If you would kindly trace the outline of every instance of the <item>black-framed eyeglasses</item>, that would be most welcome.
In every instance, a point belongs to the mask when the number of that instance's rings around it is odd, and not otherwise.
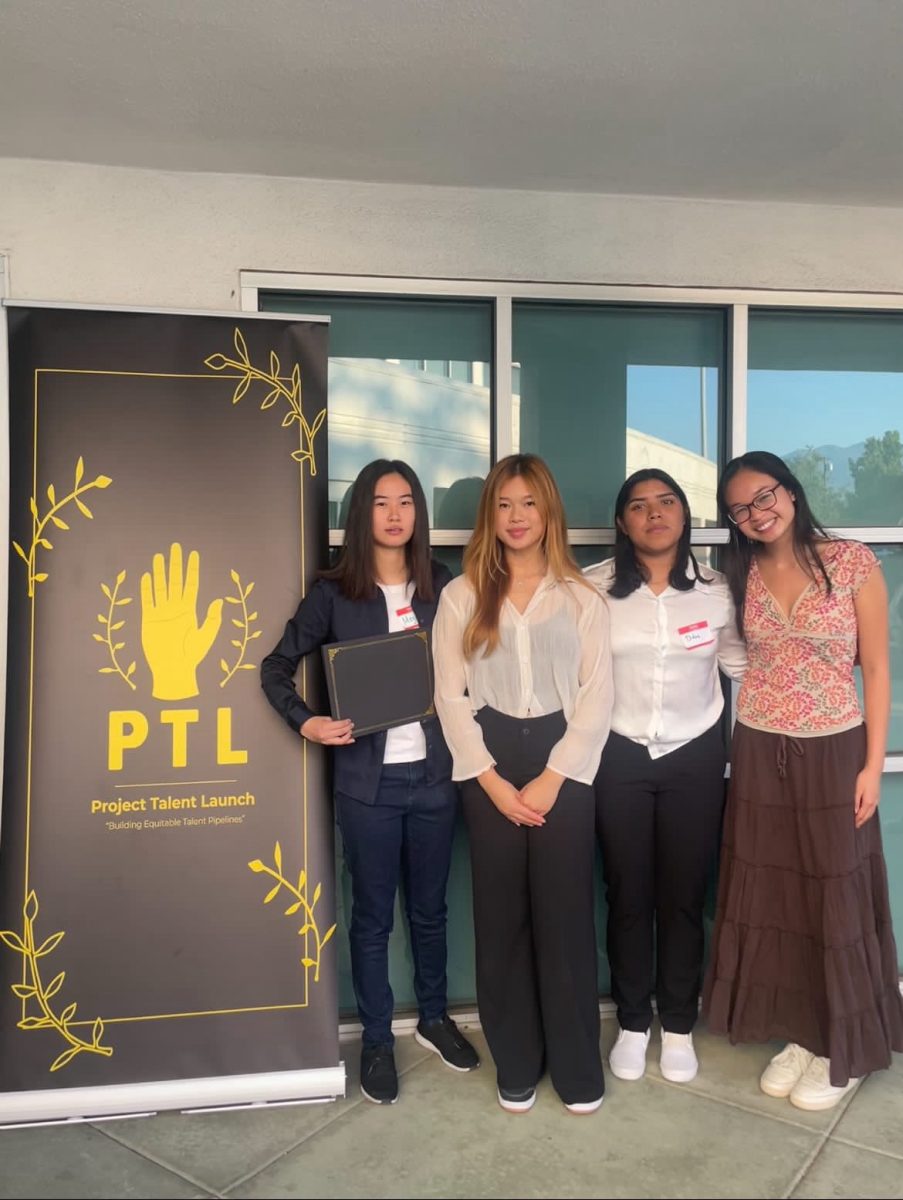
[[[763,512],[774,508],[777,502],[776,491],[784,485],[776,484],[775,487],[765,490],[755,497],[750,505],[736,505],[732,510],[728,510],[727,515],[730,522],[737,526],[747,521],[752,514],[752,507]]]

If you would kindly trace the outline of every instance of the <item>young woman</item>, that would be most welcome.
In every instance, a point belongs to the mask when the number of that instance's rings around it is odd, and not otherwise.
[[[593,905],[593,781],[608,728],[612,689],[605,605],[571,558],[560,494],[543,461],[527,454],[506,457],[490,472],[481,494],[475,530],[464,556],[464,572],[443,591],[434,632],[437,709],[454,759],[454,778],[461,781],[472,855],[478,1003],[483,1027],[497,1067],[499,1103],[508,1111],[524,1112],[533,1106],[536,1086],[546,1064],[558,1094],[573,1113],[594,1112],[603,1101],[604,1082],[599,1045],[599,1020]]]
[[[685,493],[668,473],[647,468],[628,477],[615,502],[616,538],[614,558],[586,571],[606,599],[610,615],[614,684],[612,728],[596,779],[596,820],[608,900],[607,948],[620,1031],[608,1061],[615,1076],[635,1081],[644,1075],[651,1026],[653,981],[662,1033],[660,1068],[666,1080],[688,1082],[699,1070],[691,1034],[697,1018],[704,949],[703,907],[709,875],[714,866],[724,804],[725,752],[721,724],[724,701],[718,668],[738,679],[746,665],[746,649],[736,630],[733,605],[725,579],[710,568],[702,573],[690,548],[691,513]]]
[[[722,854],[714,946],[704,997],[710,1027],[738,1042],[790,1039],[761,1076],[760,1089],[806,1110],[830,1109],[867,1073],[891,1065],[891,1050],[903,1050],[903,1012],[877,809],[889,716],[888,596],[876,556],[859,542],[831,539],[812,516],[802,486],[780,458],[765,452],[751,452],[729,462],[719,483],[719,503],[730,521],[731,535],[725,566],[749,652],[749,666],[739,696]],[[858,702],[853,673],[854,662],[861,663],[866,724]]]
[[[435,718],[356,738],[350,721],[316,715],[295,690],[293,680],[300,660],[324,643],[432,625],[440,593],[451,577],[446,567],[430,559],[428,514],[421,485],[411,468],[402,461],[377,460],[363,469],[353,485],[342,552],[336,566],[322,574],[287,625],[281,642],[262,664],[262,684],[268,699],[291,727],[311,741],[334,748],[335,809],[352,886],[350,937],[353,984],[362,1026],[361,1089],[367,1100],[393,1104],[399,1095],[392,1034],[393,997],[388,976],[388,948],[397,889],[401,878],[414,962],[414,983],[420,1018],[414,1037],[454,1069],[465,1072],[479,1066],[479,1058],[446,1012],[446,889],[458,796],[451,779],[451,758]]]

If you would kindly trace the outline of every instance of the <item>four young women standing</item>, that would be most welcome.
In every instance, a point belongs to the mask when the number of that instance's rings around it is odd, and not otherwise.
[[[814,521],[799,483],[778,457],[756,451],[727,465],[718,498],[732,525],[726,576],[699,567],[690,549],[690,511],[684,492],[668,474],[652,469],[632,474],[616,499],[616,557],[582,576],[570,553],[561,498],[545,463],[531,454],[499,461],[486,480],[460,579],[429,559],[427,512],[419,482],[406,464],[381,460],[362,471],[354,487],[343,556],[305,599],[262,671],[266,695],[295,730],[336,750],[336,809],[353,886],[352,967],[363,1032],[362,1089],[374,1101],[396,1099],[387,957],[395,891],[403,875],[420,1011],[417,1038],[459,1071],[473,1069],[479,1059],[445,1012],[445,889],[459,780],[472,855],[478,1004],[498,1076],[498,1102],[510,1112],[528,1111],[545,1068],[569,1111],[589,1114],[603,1102],[592,890],[594,822],[602,851],[609,906],[608,951],[620,1030],[609,1064],[620,1079],[643,1075],[655,994],[662,1031],[661,1071],[668,1080],[686,1083],[698,1069],[693,1043],[703,954],[703,902],[724,803],[721,670],[738,679],[751,661],[740,693],[721,865],[716,931],[705,995],[710,1027],[740,1041],[791,1040],[763,1074],[761,1089],[804,1108],[831,1108],[864,1073],[890,1065],[890,1050],[903,1050],[903,1017],[877,810],[889,710],[886,591],[874,555],[860,544],[831,539]],[[433,622],[439,720],[355,740],[349,724],[315,716],[291,683],[300,658],[323,642]],[[863,666],[865,726],[852,678],[854,660]]]

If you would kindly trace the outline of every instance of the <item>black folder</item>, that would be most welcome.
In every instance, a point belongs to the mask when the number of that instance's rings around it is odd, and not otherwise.
[[[332,719],[352,719],[356,736],[415,722],[435,715],[433,698],[434,688],[431,651],[428,630],[416,629],[355,639],[324,645],[322,651]]]

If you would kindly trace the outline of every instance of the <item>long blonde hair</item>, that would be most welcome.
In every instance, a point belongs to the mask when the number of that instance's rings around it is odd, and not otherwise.
[[[500,460],[486,478],[480,498],[474,530],[463,557],[464,573],[474,589],[476,600],[475,611],[464,633],[463,644],[465,655],[470,658],[482,645],[488,655],[499,644],[499,619],[501,606],[510,586],[510,577],[505,564],[504,549],[495,532],[499,494],[503,485],[516,477],[521,477],[529,489],[545,525],[542,548],[546,556],[548,569],[557,580],[572,578],[582,583],[586,582],[570,550],[564,506],[555,480],[543,460],[533,454],[515,454]]]

